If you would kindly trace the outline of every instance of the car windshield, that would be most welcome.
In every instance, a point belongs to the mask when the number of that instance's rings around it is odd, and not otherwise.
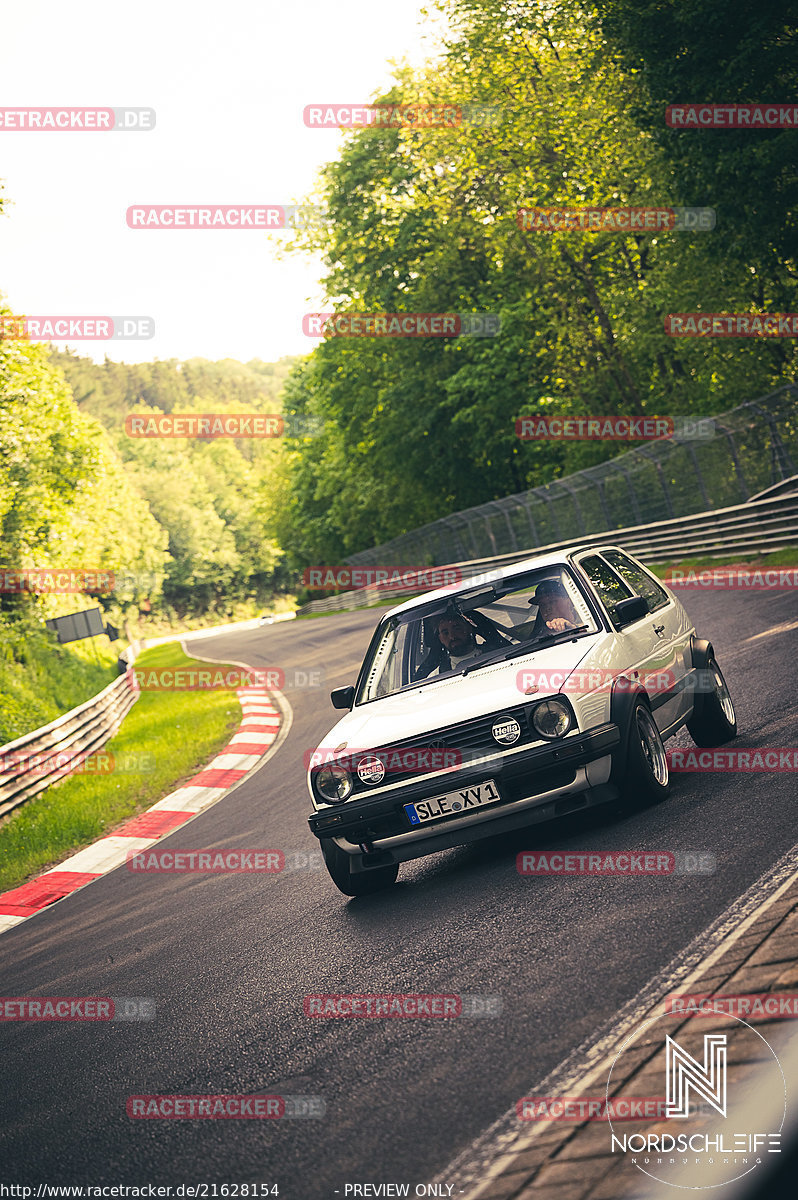
[[[506,653],[530,651],[558,636],[597,631],[596,621],[573,575],[564,564],[507,577],[485,584],[468,583],[444,598],[385,619],[379,626],[365,663],[355,700],[358,704],[389,696],[405,688],[476,669],[480,663],[501,659]]]

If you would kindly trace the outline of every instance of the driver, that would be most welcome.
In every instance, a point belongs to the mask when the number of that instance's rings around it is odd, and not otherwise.
[[[476,629],[461,616],[450,616],[444,615],[439,621],[437,627],[437,637],[447,654],[453,669],[457,667],[462,660],[472,657],[486,649],[485,645],[478,646],[476,642]]]
[[[468,619],[455,610],[451,609],[434,620],[434,631],[431,649],[416,671],[415,681],[427,678],[435,672],[441,673],[456,669],[466,661],[509,644],[487,620],[483,618],[484,629],[479,622],[479,614],[473,614],[474,619]],[[479,634],[481,641],[476,640]]]

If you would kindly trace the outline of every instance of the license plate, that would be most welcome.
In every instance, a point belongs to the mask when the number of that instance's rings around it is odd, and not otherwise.
[[[493,780],[488,781],[440,796],[424,800],[414,804],[407,804],[403,806],[410,822],[413,826],[454,815],[467,813],[472,810],[499,802],[501,798]]]

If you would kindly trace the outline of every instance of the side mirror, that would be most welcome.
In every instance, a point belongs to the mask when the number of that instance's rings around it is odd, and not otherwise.
[[[334,689],[330,694],[332,705],[337,709],[351,709],[354,698],[354,688],[352,685]]]
[[[647,599],[641,596],[634,596],[621,601],[615,606],[615,620],[621,626],[628,625],[646,616],[650,610]]]

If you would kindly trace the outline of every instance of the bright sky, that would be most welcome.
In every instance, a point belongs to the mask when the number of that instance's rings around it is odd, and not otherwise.
[[[191,357],[277,360],[283,354],[307,353],[316,343],[302,334],[301,315],[320,306],[320,263],[292,256],[278,262],[272,236],[255,229],[128,229],[125,212],[130,204],[284,204],[300,202],[312,189],[319,166],[336,157],[344,137],[336,130],[306,129],[301,116],[307,103],[363,103],[391,81],[390,58],[419,64],[434,51],[434,27],[420,16],[422,0],[393,0],[382,8],[366,0],[234,0],[140,0],[130,5],[111,0],[30,0],[5,6],[0,23],[0,108],[96,106],[154,107],[157,125],[151,132],[55,132],[0,129],[0,175],[8,202],[0,222],[0,289],[15,312],[30,315],[146,315],[155,319],[156,336],[148,341],[68,343],[81,354],[130,362]]]

